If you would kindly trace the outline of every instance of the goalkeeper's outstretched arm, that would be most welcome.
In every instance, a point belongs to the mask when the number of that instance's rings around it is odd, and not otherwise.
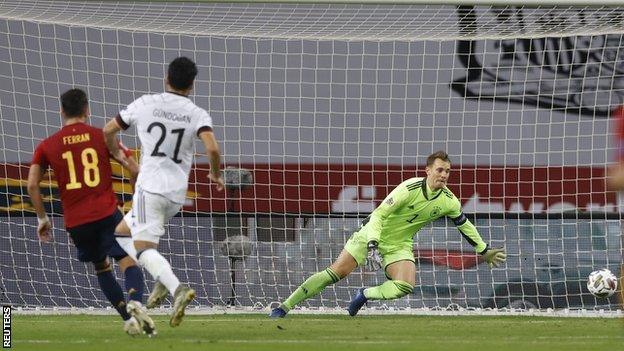
[[[480,254],[488,264],[490,268],[497,267],[506,261],[506,255],[503,248],[491,248],[484,242],[477,229],[470,221],[461,210],[461,206],[459,205],[459,201],[457,201],[457,205],[450,217],[463,237],[474,247],[476,252]]]
[[[474,248],[477,253],[482,254],[486,252],[487,248],[487,244],[483,240],[475,226],[468,219],[462,211],[458,216],[451,218],[457,228],[461,234]]]

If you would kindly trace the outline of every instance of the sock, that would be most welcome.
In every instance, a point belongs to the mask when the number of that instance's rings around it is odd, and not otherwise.
[[[311,276],[298,287],[286,300],[286,301],[282,304],[288,311],[301,302],[319,293],[327,286],[338,282],[341,278],[329,268],[328,268],[323,271],[318,272]]]
[[[159,280],[168,289],[173,297],[177,288],[181,284],[173,272],[169,263],[156,249],[149,249],[138,253],[138,262],[152,275],[154,279]]]
[[[137,252],[133,241],[131,237],[121,236],[116,236],[116,240],[121,247],[130,257],[136,261],[138,261],[137,258]]]
[[[389,300],[399,298],[411,293],[413,291],[413,287],[408,283],[404,281],[396,280],[390,280],[378,286],[368,288],[364,290],[364,294],[367,299],[374,300]]]
[[[131,318],[126,309],[126,303],[124,297],[123,291],[121,287],[118,283],[113,275],[112,271],[109,268],[109,270],[98,272],[97,275],[98,281],[101,289],[109,301],[119,313],[123,320],[127,320]]]
[[[125,275],[125,286],[128,293],[129,300],[139,301],[139,302],[143,303],[144,283],[144,278],[142,272],[138,266],[131,266],[126,269],[124,273]]]

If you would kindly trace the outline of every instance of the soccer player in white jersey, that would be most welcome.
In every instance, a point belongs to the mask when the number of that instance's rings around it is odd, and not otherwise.
[[[185,200],[194,151],[194,142],[196,137],[202,140],[210,163],[209,179],[217,184],[218,189],[222,190],[224,185],[220,169],[220,153],[218,144],[212,130],[212,120],[208,113],[194,104],[188,97],[192,89],[197,70],[195,63],[186,57],[178,57],[169,64],[164,93],[143,96],[131,103],[103,128],[110,153],[122,159],[126,156],[118,147],[116,136],[120,131],[135,125],[141,144],[141,151],[140,169],[134,192],[132,208],[117,229],[117,233],[127,233],[129,227],[136,250],[137,261],[152,275],[157,282],[147,303],[147,307],[156,307],[170,292],[174,299],[174,307],[169,324],[173,327],[180,325],[186,307],[195,297],[195,291],[186,284],[181,284],[173,272],[169,262],[157,251],[159,240],[165,233],[164,225],[180,210]]]

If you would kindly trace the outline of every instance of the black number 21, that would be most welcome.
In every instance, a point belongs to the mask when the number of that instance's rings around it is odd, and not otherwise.
[[[166,157],[167,155],[159,150],[159,148],[165,140],[167,132],[165,125],[159,122],[154,122],[148,126],[147,131],[149,134],[154,127],[158,127],[161,131],[161,135],[156,143],[155,147],[150,156],[161,157]],[[182,161],[178,157],[183,135],[185,131],[184,127],[177,129],[172,129],[171,132],[173,134],[177,134],[177,138],[173,157],[170,158],[176,163],[181,163]]]

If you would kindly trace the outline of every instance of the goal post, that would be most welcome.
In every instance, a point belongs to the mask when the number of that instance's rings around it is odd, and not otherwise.
[[[41,188],[54,224],[52,244],[37,242],[36,220],[24,185],[35,145],[61,127],[58,96],[71,87],[83,88],[90,98],[91,124],[101,127],[122,108],[143,94],[161,92],[167,63],[179,55],[189,56],[200,68],[191,99],[211,114],[223,155],[228,191],[219,193],[207,180],[208,160],[197,153],[184,210],[169,223],[161,247],[179,278],[197,289],[196,308],[209,309],[232,306],[263,311],[284,299],[307,277],[329,265],[361,222],[397,184],[408,177],[423,176],[426,156],[439,149],[449,152],[453,167],[449,185],[486,242],[506,249],[509,258],[505,266],[490,270],[450,222],[440,219],[416,235],[414,249],[418,271],[414,292],[402,300],[371,303],[368,311],[432,312],[447,310],[486,311],[619,311],[617,298],[596,299],[587,291],[586,278],[594,269],[609,268],[619,276],[623,255],[618,195],[606,189],[606,169],[616,158],[615,114],[624,103],[624,6],[611,1],[527,2],[523,5],[498,1],[372,1],[160,2],[24,1],[8,0],[0,3],[0,293],[3,303],[25,308],[104,308],[108,305],[89,266],[79,262],[65,231],[54,177],[47,175]],[[355,289],[385,282],[384,273],[359,270],[301,305],[308,310],[341,312]],[[115,168],[115,189],[128,209],[132,189],[119,168]],[[133,129],[121,135],[127,147],[140,147]]]

